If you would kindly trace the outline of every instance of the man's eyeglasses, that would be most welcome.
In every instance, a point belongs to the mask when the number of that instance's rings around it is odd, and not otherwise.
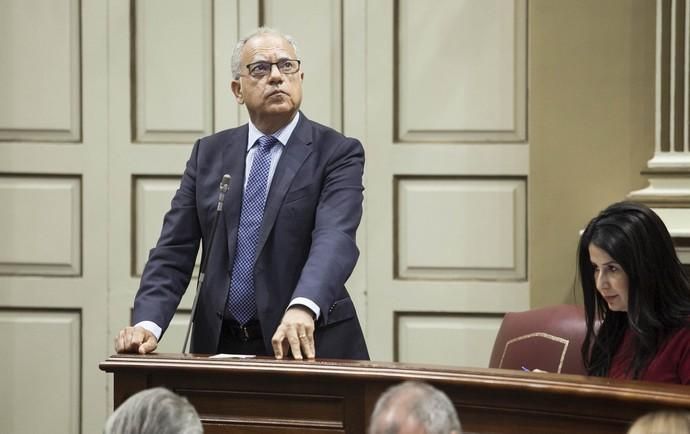
[[[300,67],[300,60],[292,59],[282,59],[277,62],[259,61],[246,65],[250,76],[256,78],[261,78],[271,73],[273,65],[277,66],[279,71],[283,74],[293,74],[299,71]]]

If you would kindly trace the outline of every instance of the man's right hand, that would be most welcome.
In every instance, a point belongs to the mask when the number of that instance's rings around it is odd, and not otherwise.
[[[115,349],[117,353],[137,353],[144,354],[149,353],[155,350],[158,342],[155,336],[149,331],[142,327],[127,327],[122,329],[114,339]]]

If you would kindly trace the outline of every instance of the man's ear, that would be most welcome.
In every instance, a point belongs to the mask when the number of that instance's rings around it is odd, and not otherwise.
[[[241,84],[239,80],[232,80],[231,83],[231,89],[239,105],[244,103],[244,98],[243,96]]]

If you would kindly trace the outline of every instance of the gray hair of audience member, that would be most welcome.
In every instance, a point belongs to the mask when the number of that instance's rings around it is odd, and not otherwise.
[[[240,77],[241,71],[241,57],[242,49],[249,40],[257,36],[265,34],[271,34],[279,36],[288,41],[293,47],[295,51],[295,55],[298,56],[298,49],[296,41],[292,36],[284,34],[274,29],[267,27],[260,27],[249,35],[239,40],[233,51],[231,59],[231,67],[233,79],[237,81]]]
[[[136,393],[126,400],[107,420],[104,430],[104,434],[203,434],[203,428],[197,412],[187,399],[178,395],[163,387],[157,387]]]
[[[423,428],[425,434],[437,434],[462,433],[461,425],[454,406],[448,397],[441,391],[426,383],[415,381],[408,381],[391,387],[378,399],[373,412],[369,429],[369,434],[398,434],[405,423],[413,422]]]
[[[690,433],[690,412],[682,411],[657,411],[644,415],[637,419],[627,432],[629,434],[685,434]]]

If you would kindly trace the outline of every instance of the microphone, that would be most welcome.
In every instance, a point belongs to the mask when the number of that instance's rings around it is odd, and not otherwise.
[[[223,208],[225,193],[228,191],[229,187],[229,183],[231,178],[229,174],[224,174],[221,181],[219,190],[219,195],[217,207],[217,211],[222,211],[222,206]]]
[[[209,257],[211,253],[217,227],[219,217],[222,211],[224,202],[225,195],[228,190],[231,177],[229,174],[224,174],[220,183],[218,201],[209,239],[208,246],[204,248],[204,254],[203,254],[197,281],[196,291],[192,306],[189,320],[182,351],[183,355],[187,353],[187,347],[191,330],[193,325],[196,313],[199,294],[201,291],[205,278],[205,272]]]

